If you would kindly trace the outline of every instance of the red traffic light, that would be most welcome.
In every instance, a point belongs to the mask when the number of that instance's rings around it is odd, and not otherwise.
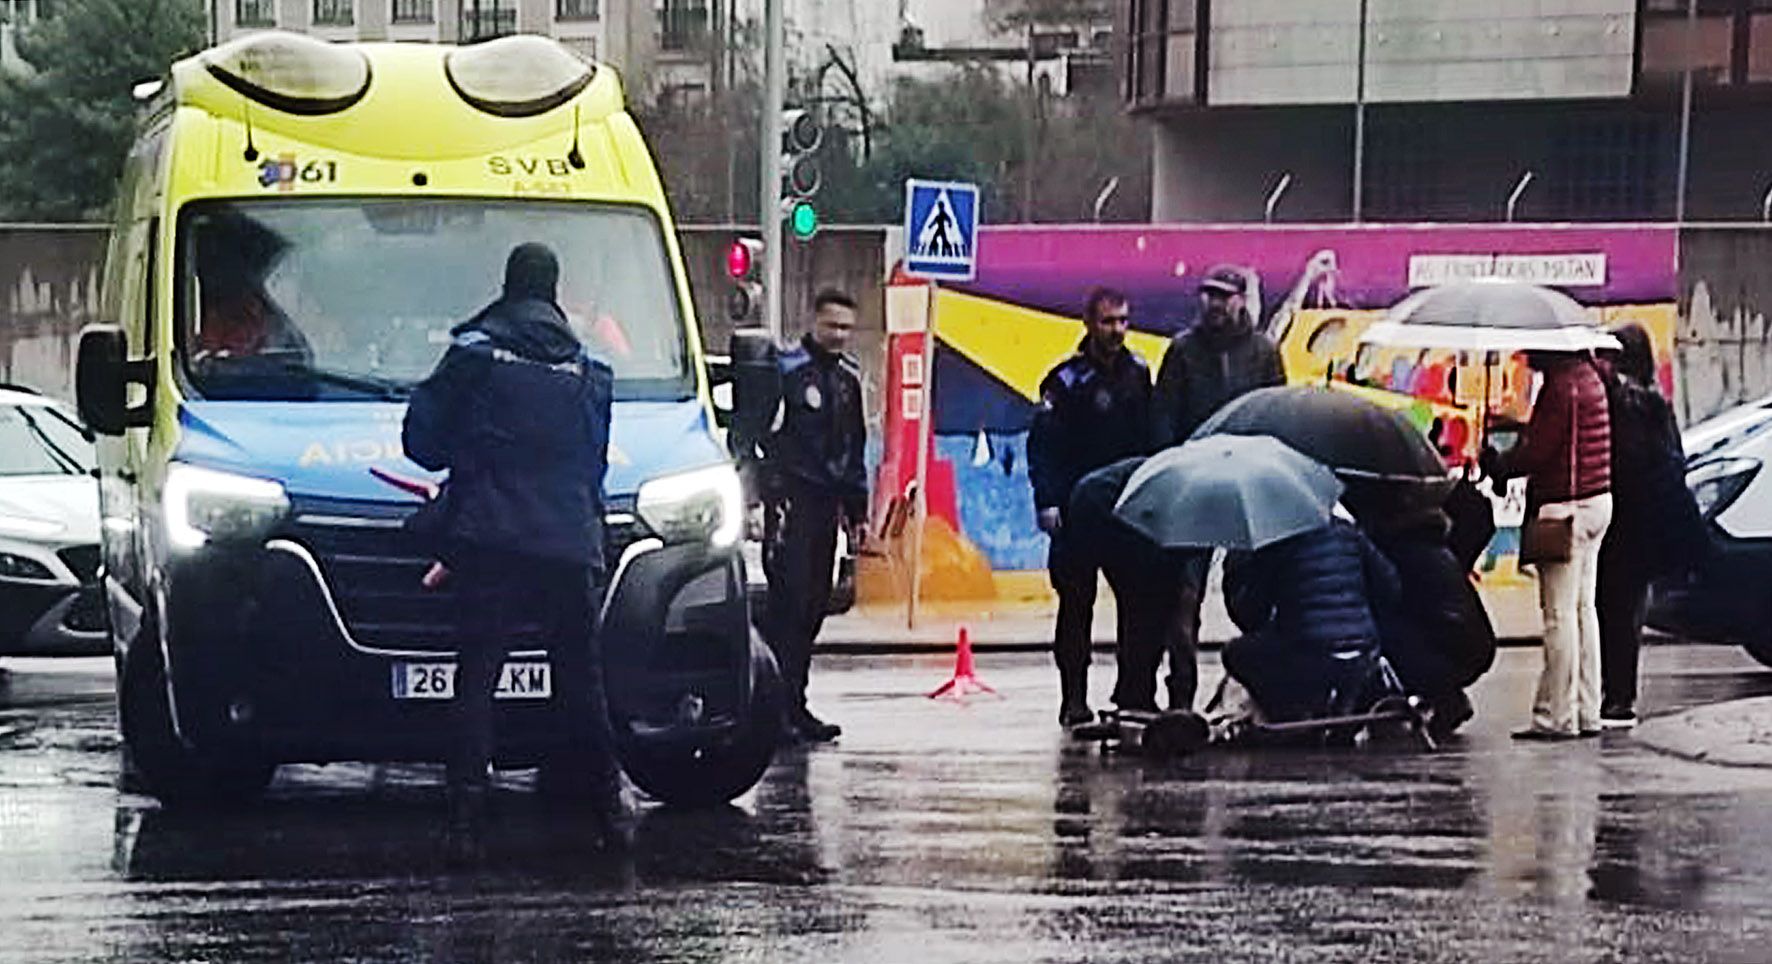
[[[755,260],[760,251],[761,243],[755,239],[741,238],[733,241],[726,251],[726,270],[731,280],[740,281],[750,278],[756,266]]]

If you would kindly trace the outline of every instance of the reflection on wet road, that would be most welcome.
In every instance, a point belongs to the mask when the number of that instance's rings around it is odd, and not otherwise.
[[[943,659],[836,657],[816,667],[813,700],[846,726],[841,746],[784,753],[761,787],[734,807],[704,814],[646,810],[634,856],[616,861],[596,850],[571,817],[531,795],[527,773],[506,777],[488,866],[479,874],[444,874],[435,836],[443,805],[434,767],[287,767],[264,803],[232,814],[177,815],[117,789],[107,663],[14,662],[0,700],[0,961],[376,960],[1139,961],[1772,960],[1772,773],[1701,766],[1653,754],[1619,734],[1577,744],[1517,746],[1506,732],[1524,719],[1537,653],[1511,650],[1480,687],[1479,716],[1466,738],[1434,756],[1401,749],[1216,753],[1166,765],[1106,756],[1058,736],[1054,676],[1045,657],[982,655],[979,670],[1005,697],[951,706],[919,696],[944,676]],[[1772,676],[1727,648],[1663,647],[1648,651],[1646,711],[1772,692]],[[1095,672],[1098,695],[1111,685],[1110,665]]]

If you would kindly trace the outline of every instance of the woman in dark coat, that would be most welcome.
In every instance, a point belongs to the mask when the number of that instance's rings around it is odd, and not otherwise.
[[[1627,325],[1612,331],[1622,350],[1601,354],[1612,424],[1612,468],[1614,516],[1601,545],[1598,582],[1602,681],[1601,726],[1619,728],[1634,726],[1639,656],[1650,582],[1698,561],[1707,539],[1696,505],[1684,484],[1684,455],[1671,406],[1655,387],[1655,364],[1649,336],[1641,326]]]
[[[1437,733],[1449,734],[1474,714],[1464,691],[1492,666],[1498,645],[1494,629],[1467,566],[1454,554],[1449,536],[1450,522],[1444,511],[1407,491],[1388,489],[1381,483],[1350,483],[1342,501],[1380,552],[1393,564],[1399,576],[1401,591],[1390,604],[1376,608],[1384,653],[1406,690],[1422,697],[1433,711],[1432,724]]]

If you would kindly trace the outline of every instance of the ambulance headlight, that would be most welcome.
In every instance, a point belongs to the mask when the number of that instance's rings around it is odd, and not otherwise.
[[[176,548],[193,549],[215,542],[237,542],[257,539],[266,534],[287,512],[289,504],[283,485],[275,481],[257,478],[174,462],[169,469],[162,494],[163,508],[169,539]]]
[[[736,543],[742,531],[744,516],[743,490],[737,471],[729,463],[656,478],[640,485],[635,511],[650,530],[668,543],[705,541],[713,548],[726,548]]]
[[[267,31],[247,35],[202,54],[203,62],[211,74],[236,92],[275,109],[298,115],[318,115],[344,110],[359,101],[367,91],[371,80],[369,62],[360,52],[302,35],[277,31]]]
[[[501,117],[522,117],[543,113],[563,104],[579,94],[593,79],[596,66],[549,38],[533,35],[513,35],[454,50],[446,56],[445,72],[453,88],[464,101],[481,111]]]

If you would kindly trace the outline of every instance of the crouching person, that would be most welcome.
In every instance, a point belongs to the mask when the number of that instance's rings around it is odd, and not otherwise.
[[[1113,462],[1082,477],[1074,487],[1067,517],[1077,546],[1106,577],[1116,600],[1117,677],[1112,699],[1118,709],[1157,712],[1157,679],[1165,654],[1169,660],[1166,694],[1170,712],[1193,711],[1198,679],[1194,634],[1184,631],[1184,594],[1208,558],[1203,551],[1162,548],[1118,518],[1112,510],[1133,474],[1147,459],[1141,455]]]
[[[1342,500],[1376,547],[1397,571],[1401,592],[1389,605],[1379,605],[1375,610],[1381,633],[1381,649],[1406,691],[1422,698],[1430,709],[1429,729],[1436,737],[1450,734],[1473,716],[1473,708],[1464,691],[1492,666],[1498,645],[1492,623],[1469,573],[1454,555],[1449,537],[1450,521],[1442,510],[1389,493],[1351,485]]]
[[[1230,554],[1225,567],[1224,592],[1229,613],[1243,635],[1226,646],[1222,657],[1227,673],[1247,690],[1267,720],[1278,722],[1359,713],[1388,693],[1376,610],[1393,604],[1400,590],[1397,571],[1352,523],[1335,517],[1328,525],[1249,552]]]

